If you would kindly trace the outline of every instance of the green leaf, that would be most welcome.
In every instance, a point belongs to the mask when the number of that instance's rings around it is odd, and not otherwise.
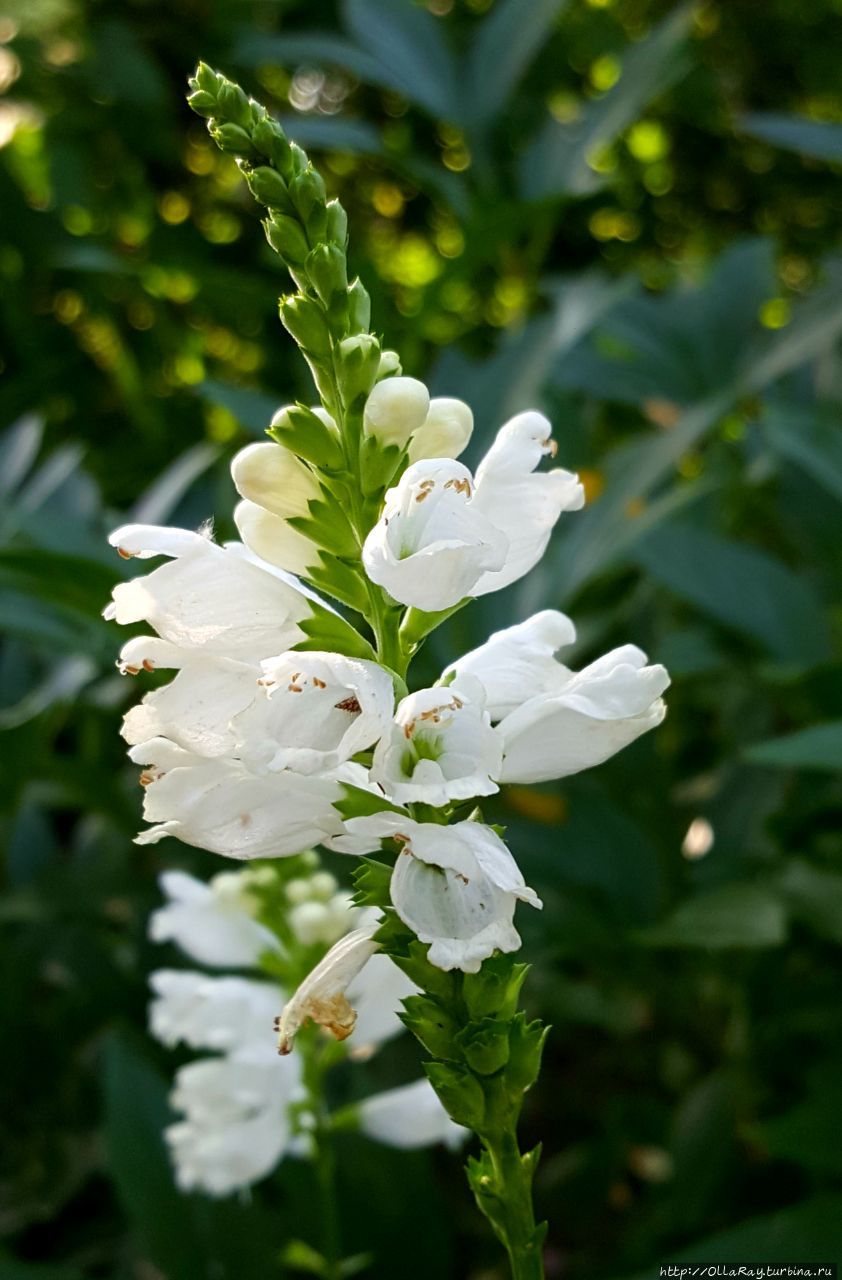
[[[520,168],[522,190],[527,199],[544,200],[565,195],[579,197],[590,194],[604,184],[605,178],[587,163],[592,154],[609,144],[635,120],[644,106],[685,75],[691,63],[683,51],[692,18],[692,8],[683,5],[669,16],[643,41],[629,49],[623,57],[622,72],[618,83],[602,97],[585,107],[579,121],[566,125],[550,119],[535,141],[525,149]]]
[[[502,113],[510,96],[532,59],[546,39],[556,19],[568,0],[532,0],[529,9],[528,20],[524,20],[523,0],[499,0],[473,33],[468,49],[466,71],[462,92],[464,118],[469,127],[483,126]]]
[[[834,772],[842,770],[842,719],[818,725],[752,746],[745,753],[745,758],[752,763],[787,768],[811,769]]]
[[[359,44],[378,64],[381,82],[388,77],[392,88],[424,108],[437,118],[459,119],[460,111],[455,61],[442,33],[441,26],[431,14],[410,0],[346,0],[344,7],[345,22]]]
[[[811,1068],[808,1074],[807,1090],[805,1098],[783,1114],[764,1122],[760,1132],[761,1141],[773,1156],[796,1162],[821,1175],[842,1175],[842,1152],[833,1118],[842,1113],[842,1074],[839,1059],[828,1059]]]
[[[781,661],[807,665],[822,662],[830,655],[830,641],[822,606],[808,579],[755,547],[725,539],[691,525],[669,524],[655,530],[630,553],[646,574],[718,621],[748,636]]]
[[[782,901],[770,888],[759,885],[734,884],[721,887],[685,900],[666,920],[636,935],[644,945],[655,947],[701,948],[714,950],[725,948],[763,948],[782,944],[786,937],[786,917]]]
[[[794,859],[788,863],[780,879],[780,885],[792,916],[806,924],[822,937],[836,943],[842,943],[842,874],[817,867],[801,859]]]
[[[42,1264],[20,1261],[3,1252],[0,1256],[0,1280],[84,1280],[84,1273],[74,1267],[65,1267],[60,1265]]]
[[[766,410],[763,417],[763,427],[773,449],[800,467],[835,498],[842,499],[842,433],[840,429],[838,409],[834,405],[804,407],[800,405],[773,403]]]
[[[778,147],[815,159],[842,164],[842,125],[815,121],[777,113],[750,113],[738,117],[737,125],[742,132]]]

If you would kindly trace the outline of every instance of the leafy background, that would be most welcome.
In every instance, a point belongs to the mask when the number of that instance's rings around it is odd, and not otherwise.
[[[591,503],[564,527],[540,568],[502,597],[485,597],[436,636],[417,673],[420,681],[490,630],[547,605],[571,610],[579,625],[578,662],[633,638],[674,676],[666,725],[599,770],[555,785],[512,789],[495,807],[547,909],[523,925],[532,959],[529,1001],[554,1026],[541,1082],[529,1099],[526,1136],[546,1143],[536,1195],[550,1226],[548,1276],[653,1277],[660,1261],[839,1261],[842,1243],[839,945],[842,941],[840,572],[842,263],[838,254],[842,151],[838,0],[708,0],[689,8],[647,0],[282,0],[13,0],[0,19],[0,426],[0,592],[6,629],[0,661],[5,863],[2,1091],[7,1113],[0,1198],[2,1280],[245,1280],[285,1273],[279,1250],[290,1234],[319,1238],[309,1168],[291,1160],[249,1199],[213,1203],[176,1194],[160,1139],[171,1060],[143,1036],[147,971],[161,961],[144,937],[163,865],[212,874],[220,862],[173,845],[134,848],[139,794],[116,731],[131,690],[113,671],[117,637],[97,616],[121,568],[104,546],[104,532],[124,518],[196,524],[212,512],[230,534],[227,461],[283,401],[307,394],[305,372],[275,319],[283,278],[236,173],[183,105],[184,78],[199,56],[244,80],[314,152],[351,215],[354,260],[373,296],[378,323],[410,371],[476,408],[475,459],[505,414],[540,403],[555,420],[561,462],[583,472]],[[340,1151],[346,1249],[374,1249],[371,1276],[500,1277],[498,1257],[471,1214],[457,1161],[441,1152],[401,1155],[347,1135]],[[400,1044],[374,1063],[370,1087],[413,1074],[411,1045]]]

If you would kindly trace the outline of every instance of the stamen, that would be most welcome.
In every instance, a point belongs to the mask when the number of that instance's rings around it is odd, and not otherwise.
[[[118,554],[121,558],[128,559],[132,559],[135,553],[128,551],[120,547],[116,548]]]
[[[322,680],[315,676],[312,677],[312,682],[314,686],[320,689],[324,689],[327,687],[326,682]]]
[[[358,714],[361,710],[360,704],[356,696],[352,695],[347,698],[335,704],[335,709],[346,711],[353,714]]]
[[[302,692],[303,690],[302,686],[291,682],[288,686],[288,691],[296,693]]]
[[[153,672],[155,669],[155,665],[150,659],[146,658],[142,662],[142,666],[144,670],[148,672]]]

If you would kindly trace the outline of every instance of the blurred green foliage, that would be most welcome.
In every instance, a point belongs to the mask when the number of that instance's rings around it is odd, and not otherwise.
[[[378,323],[411,371],[476,408],[475,457],[505,414],[539,403],[554,417],[562,462],[583,472],[591,500],[527,581],[472,606],[433,639],[417,677],[426,678],[490,630],[546,605],[570,609],[580,628],[576,662],[631,638],[674,674],[666,725],[597,772],[535,789],[513,788],[493,808],[548,909],[525,925],[533,1010],[554,1024],[541,1082],[530,1097],[524,1140],[544,1139],[537,1208],[550,1219],[548,1276],[651,1277],[660,1261],[832,1261],[842,1254],[839,946],[842,941],[842,650],[840,640],[842,263],[834,257],[842,202],[838,0],[702,3],[690,8],[640,0],[356,0],[329,2],[17,0],[0,16],[0,426],[0,590],[6,634],[0,654],[5,860],[2,1094],[8,1106],[0,1211],[2,1280],[245,1280],[279,1273],[283,1238],[318,1238],[309,1168],[292,1160],[246,1204],[177,1196],[160,1139],[170,1061],[143,1038],[146,972],[161,961],[144,938],[159,869],[175,862],[207,875],[219,862],[175,845],[132,847],[140,803],[116,730],[132,689],[113,670],[117,637],[97,616],[123,563],[112,561],[102,535],[122,517],[195,525],[211,513],[230,532],[227,458],[285,401],[308,394],[306,374],[275,318],[283,278],[244,186],[183,104],[184,79],[199,55],[243,79],[312,150],[351,214],[353,260],[372,293]],[[375,1250],[372,1277],[491,1277],[495,1254],[478,1232],[451,1157],[390,1153],[349,1134],[340,1153],[346,1251]],[[371,1065],[375,1083],[393,1084],[413,1050],[404,1042]]]

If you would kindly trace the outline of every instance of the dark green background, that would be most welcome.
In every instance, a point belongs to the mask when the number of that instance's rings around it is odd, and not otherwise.
[[[665,726],[596,772],[538,789],[513,788],[492,808],[547,907],[523,921],[531,1008],[553,1024],[543,1075],[527,1106],[524,1138],[546,1144],[535,1193],[549,1221],[548,1277],[653,1277],[660,1261],[838,1261],[842,1252],[842,1035],[838,951],[842,936],[842,666],[840,660],[842,208],[838,0],[729,0],[688,9],[642,0],[431,0],[427,10],[403,0],[298,3],[20,0],[0,22],[0,265],[1,593],[8,633],[0,657],[5,863],[2,1089],[6,1119],[0,1211],[2,1280],[254,1280],[279,1273],[283,1240],[320,1235],[308,1166],[291,1161],[250,1199],[213,1203],[175,1193],[159,1135],[174,1058],[144,1038],[147,970],[174,958],[144,940],[159,870],[177,864],[209,876],[222,861],[172,844],[135,848],[140,795],[116,730],[136,687],[113,671],[118,635],[97,617],[121,568],[103,535],[124,517],[193,525],[210,515],[231,535],[228,460],[282,402],[309,394],[305,370],[275,317],[285,275],[265,243],[251,198],[183,103],[184,80],[199,56],[244,81],[312,151],[351,215],[353,261],[373,295],[377,324],[411,373],[475,406],[473,462],[507,413],[542,404],[554,419],[561,463],[584,471],[592,504],[564,523],[541,567],[502,596],[484,597],[435,638],[416,673],[420,683],[489,631],[547,605],[571,610],[581,632],[574,663],[634,640],[674,676]],[[441,1152],[401,1155],[348,1136],[340,1151],[346,1250],[374,1249],[373,1277],[500,1277],[498,1254],[472,1212],[457,1160]],[[416,1051],[405,1041],[335,1083],[342,1097],[414,1076]],[[699,817],[713,825],[714,847],[700,860],[681,855],[685,831]]]

